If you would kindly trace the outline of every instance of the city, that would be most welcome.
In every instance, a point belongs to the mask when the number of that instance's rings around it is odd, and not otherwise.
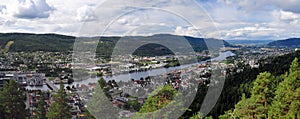
[[[104,0],[11,0],[0,0],[0,119],[149,119],[296,119],[300,118],[300,32],[300,13],[299,0],[195,0]]]

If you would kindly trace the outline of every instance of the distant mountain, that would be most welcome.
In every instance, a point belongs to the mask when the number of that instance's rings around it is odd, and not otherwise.
[[[300,45],[300,38],[289,38],[291,39],[282,40],[274,41],[269,43],[267,46],[278,47],[299,47]]]
[[[3,46],[9,41],[14,41],[14,44],[11,46],[10,51],[18,51],[16,52],[23,51],[67,51],[73,48],[71,47],[73,46],[75,37],[62,35],[52,34],[37,34],[17,33],[7,33],[3,34],[4,33],[0,34],[0,43],[1,47],[5,47]]]
[[[257,46],[266,45],[271,42],[276,41],[274,40],[227,40],[225,41],[231,44],[236,45],[251,46]]]
[[[221,40],[210,38],[204,39],[206,38],[198,38],[187,36],[181,36],[166,34],[158,34],[156,35],[144,37],[138,37],[134,36],[130,38],[136,38],[140,40],[146,40],[146,41],[151,39],[162,40],[174,40],[174,42],[172,42],[173,45],[178,46],[178,50],[179,49],[183,51],[187,49],[183,48],[179,48],[183,44],[179,44],[182,42],[176,42],[176,41],[184,39],[188,41],[195,52],[201,52],[205,50],[208,50],[208,46],[210,50],[219,50],[219,48],[224,47],[235,47],[235,46],[223,40]],[[134,54],[144,56],[152,56],[153,54],[160,55],[173,54],[169,49],[161,45],[157,44],[148,44],[150,45],[146,45],[143,47],[138,48]],[[209,44],[209,46],[206,45]]]
[[[9,41],[14,41],[14,44],[11,46],[10,51],[14,51],[18,52],[22,51],[26,52],[37,51],[46,51],[61,52],[72,51],[73,47],[76,37],[63,35],[53,34],[39,34],[17,33],[0,33],[0,46],[3,48],[5,44]],[[99,56],[106,57],[110,56],[117,42],[121,38],[125,38],[129,40],[132,39],[146,40],[153,39],[163,40],[170,39],[174,40],[174,43],[176,43],[176,39],[186,39],[191,45],[196,52],[201,52],[208,49],[206,43],[212,44],[214,45],[209,47],[220,47],[221,44],[227,47],[235,47],[227,42],[222,40],[198,38],[186,36],[181,36],[165,34],[158,34],[151,36],[137,36],[115,37],[83,37],[79,39],[100,39],[97,49],[97,55]],[[169,49],[161,45],[157,44],[148,44],[141,47],[136,50],[134,54],[138,55],[149,56],[164,55],[169,54],[173,54]]]

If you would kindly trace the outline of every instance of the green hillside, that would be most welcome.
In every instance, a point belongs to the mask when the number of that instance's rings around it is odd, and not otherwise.
[[[61,35],[53,34],[39,34],[17,33],[2,33],[0,36],[0,46],[3,48],[8,41],[14,41],[14,44],[11,46],[10,51],[19,52],[23,51],[25,52],[40,51],[61,52],[65,52],[72,51],[76,37],[70,36]],[[110,56],[117,42],[121,38],[126,38],[126,40],[135,39],[146,41],[151,39],[162,40],[171,39],[175,41],[176,44],[176,39],[186,39],[191,45],[196,52],[202,52],[203,50],[207,50],[207,46],[206,46],[205,42],[214,42],[216,47],[224,47],[221,45],[225,44],[225,46],[233,46],[228,43],[222,40],[197,38],[184,36],[180,36],[164,34],[155,35],[146,37],[140,37],[136,36],[130,37],[99,37],[81,38],[82,40],[89,39],[100,39],[97,49],[97,56],[106,57]],[[157,44],[148,44],[141,47],[137,49],[134,53],[135,55],[148,56],[152,56],[163,55],[174,54],[169,49],[164,46]],[[181,50],[185,50],[183,47]],[[126,46],[129,47],[131,46]]]

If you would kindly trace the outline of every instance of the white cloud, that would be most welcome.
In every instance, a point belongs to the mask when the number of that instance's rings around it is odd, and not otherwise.
[[[201,37],[211,37],[227,39],[283,39],[291,36],[296,37],[300,37],[299,33],[296,32],[300,30],[299,19],[300,7],[298,7],[300,1],[298,0],[227,0],[199,0],[197,3],[206,10],[204,10],[198,7],[193,0],[157,0],[153,1],[147,0],[141,0],[137,1],[131,0],[99,0],[90,0],[86,1],[82,0],[21,0],[0,0],[0,32],[25,32],[44,33],[48,32],[55,33],[59,33],[71,35],[81,35],[90,36],[101,35],[102,31],[109,23],[113,22],[104,34],[109,35],[122,35],[126,34],[135,35],[147,35],[152,33],[170,33],[180,35],[185,35]],[[158,7],[161,9],[151,10],[139,9],[139,8]],[[84,22],[89,25],[81,28]],[[220,31],[217,31],[214,27],[215,24]],[[84,33],[80,32],[82,28]],[[99,6],[100,3],[105,3]]]
[[[280,10],[279,12],[279,16],[280,20],[287,21],[293,24],[294,22],[294,24],[298,22],[299,18],[299,15],[292,12],[291,12]]]
[[[15,12],[13,15],[18,18],[30,19],[37,18],[48,18],[52,10],[53,12],[54,8],[48,5],[45,0],[25,0],[23,1],[19,1],[19,3]]]
[[[95,14],[92,6],[85,5],[77,9],[77,19],[80,21],[92,21],[96,19],[96,15]]]
[[[123,18],[121,19],[120,20],[119,18],[118,23],[122,25],[126,25],[128,23],[127,19]]]
[[[198,30],[192,27],[187,27],[177,26],[174,32],[174,34],[188,36],[201,37],[201,35]]]
[[[275,39],[279,39],[279,38],[278,34],[282,33],[286,30],[278,28],[275,28],[265,27],[269,25],[265,24],[261,24],[263,25],[257,24],[253,25],[255,26],[248,26],[240,28],[238,28],[227,30],[221,30],[222,38],[225,39],[231,39],[229,40],[238,39],[253,39],[258,40]]]
[[[288,12],[280,10],[279,13],[280,11],[280,19],[283,20],[294,20],[299,18],[299,16],[291,12]]]

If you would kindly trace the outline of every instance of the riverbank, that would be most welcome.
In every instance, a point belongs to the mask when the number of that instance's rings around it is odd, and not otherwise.
[[[218,57],[213,58],[208,60],[195,63],[182,65],[178,66],[165,68],[166,67],[158,68],[141,72],[123,73],[123,74],[108,76],[104,76],[103,78],[107,81],[111,80],[115,80],[117,82],[121,82],[119,81],[125,82],[129,81],[132,79],[136,79],[145,78],[149,76],[155,76],[169,72],[175,70],[187,68],[197,64],[200,64],[205,62],[218,61],[216,62],[224,60],[228,57],[236,55],[230,51],[226,51],[228,52],[220,52]],[[83,85],[81,84],[87,85],[93,83],[97,83],[100,77],[96,77],[98,76],[92,78],[90,77],[86,79],[80,80],[75,80],[73,83],[69,84],[65,84],[65,86],[70,86]],[[44,86],[36,86],[30,87],[32,86],[26,86],[26,89],[36,89],[47,90],[47,86],[43,85]],[[55,86],[59,87],[59,85],[57,83]]]

